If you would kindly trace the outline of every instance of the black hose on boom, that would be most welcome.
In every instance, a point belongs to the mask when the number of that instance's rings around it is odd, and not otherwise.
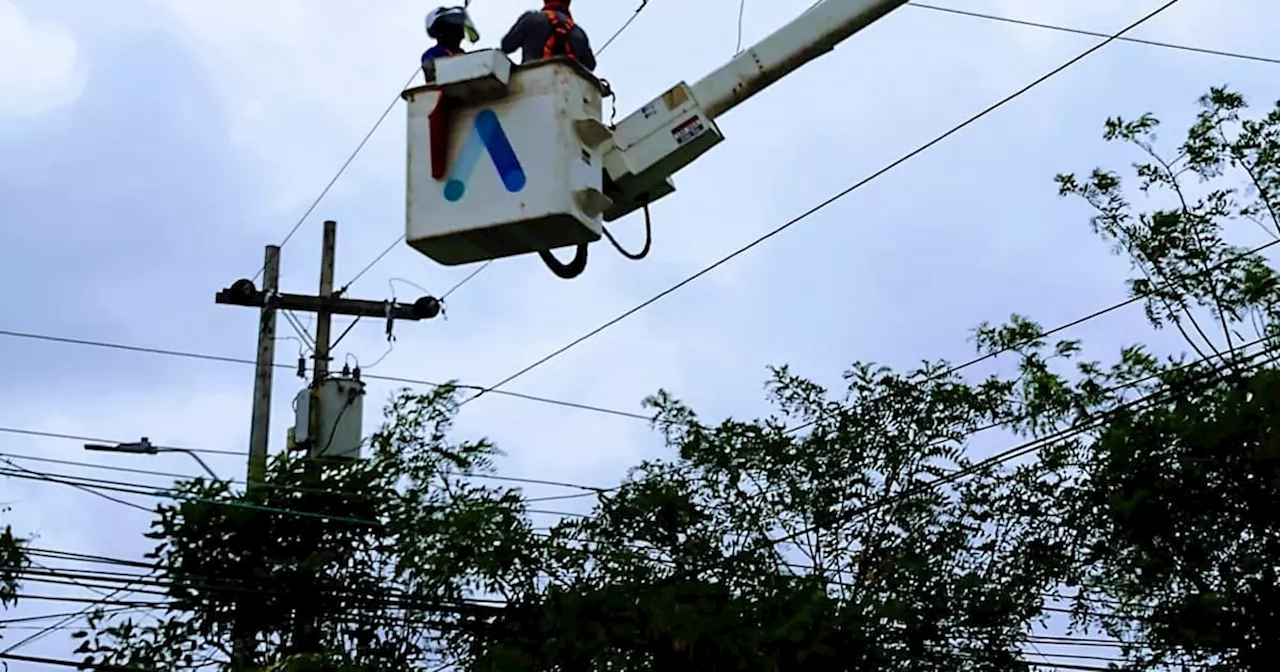
[[[584,272],[588,258],[588,244],[584,243],[577,246],[573,259],[566,264],[558,261],[549,250],[539,250],[538,255],[554,274],[563,279],[574,279]]]
[[[642,249],[638,252],[632,253],[623,248],[608,230],[607,228],[602,227],[603,234],[618,252],[628,259],[637,261],[645,258],[651,250],[652,236],[651,218],[648,204],[643,205],[645,228],[645,240]]]

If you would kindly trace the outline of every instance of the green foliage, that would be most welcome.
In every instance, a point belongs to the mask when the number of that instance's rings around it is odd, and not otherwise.
[[[1084,182],[1071,175],[1058,176],[1061,193],[1081,197],[1096,209],[1093,228],[1128,256],[1141,275],[1130,282],[1133,293],[1143,299],[1152,327],[1176,325],[1201,360],[1175,356],[1160,360],[1138,344],[1125,349],[1115,365],[1080,360],[1039,340],[1019,350],[1022,376],[1014,392],[1024,414],[1010,425],[1026,433],[1074,427],[1087,418],[1101,419],[1044,452],[1039,463],[1038,493],[1051,492],[1062,514],[1047,524],[1067,532],[1062,548],[1072,557],[1063,581],[1074,589],[1074,622],[1130,642],[1123,651],[1133,670],[1200,664],[1231,671],[1272,670],[1279,651],[1276,637],[1280,600],[1275,568],[1280,532],[1274,505],[1280,498],[1280,451],[1274,437],[1280,424],[1280,377],[1273,365],[1278,328],[1276,275],[1262,255],[1227,243],[1255,225],[1274,238],[1280,230],[1280,104],[1257,118],[1247,118],[1244,98],[1224,88],[1215,88],[1199,100],[1200,109],[1183,143],[1165,157],[1155,147],[1157,120],[1149,113],[1135,120],[1109,119],[1104,138],[1136,146],[1141,156],[1128,183],[1113,172],[1097,169]],[[996,351],[1041,328],[1022,318],[1008,328],[979,330],[979,348]],[[1145,196],[1149,209],[1140,212],[1125,196],[1126,184]]]
[[[1024,535],[1021,520],[1043,511],[1044,501],[1007,501],[1006,494],[1019,475],[974,466],[961,453],[966,436],[1008,411],[986,385],[971,386],[943,373],[943,364],[930,364],[905,375],[861,364],[846,372],[846,390],[837,398],[784,368],[776,369],[768,390],[779,414],[753,423],[729,420],[711,428],[664,391],[648,400],[677,459],[645,463],[616,491],[602,498],[591,517],[558,524],[547,546],[558,550],[548,570],[550,587],[505,612],[478,655],[479,670],[650,669],[665,665],[700,670],[862,669],[1025,670],[1020,654],[1028,624],[1041,616],[1042,595],[1056,574],[1052,539]],[[933,482],[961,469],[972,469],[975,476],[943,487]]]
[[[25,541],[14,534],[11,527],[7,525],[0,532],[0,610],[10,607],[18,602],[20,583],[19,579],[22,573],[29,565],[30,560],[25,548]],[[0,632],[3,632],[3,624],[0,624]]]
[[[514,604],[495,622],[485,640],[496,643],[480,651],[472,669],[483,671],[559,669],[604,669],[605,664],[625,665],[634,670],[673,664],[678,669],[716,670],[721,669],[768,670],[789,669],[797,665],[835,664],[839,648],[869,648],[867,641],[851,642],[858,632],[840,628],[840,601],[825,594],[818,581],[776,577],[774,590],[749,601],[735,596],[725,585],[688,580],[669,580],[655,585],[619,584],[584,590],[551,586],[535,602]]]
[[[1084,556],[1099,559],[1088,565],[1081,588],[1082,600],[1122,600],[1116,615],[1100,619],[1107,630],[1130,639],[1139,637],[1159,649],[1187,652],[1195,663],[1217,658],[1223,669],[1252,670],[1271,669],[1279,652],[1276,633],[1280,627],[1280,583],[1275,562],[1280,555],[1280,520],[1273,509],[1280,498],[1280,421],[1280,371],[1268,369],[1244,375],[1229,375],[1213,386],[1191,387],[1170,401],[1117,417],[1103,431],[1084,460],[1078,486],[1070,493]],[[1159,651],[1142,655],[1139,659],[1158,663],[1172,655]]]
[[[456,406],[455,389],[441,388],[428,395],[400,394],[388,409],[388,422],[372,439],[367,460],[326,465],[317,482],[309,477],[307,460],[288,454],[276,457],[269,466],[266,485],[247,495],[231,491],[227,484],[197,480],[180,486],[192,498],[162,507],[149,536],[159,542],[152,553],[169,606],[168,614],[156,624],[142,625],[130,619],[95,619],[79,650],[89,662],[172,670],[212,654],[231,669],[287,662],[286,669],[402,670],[437,656],[444,642],[436,633],[455,629],[476,616],[458,603],[473,589],[493,590],[533,579],[519,550],[532,542],[518,492],[473,484],[471,476],[490,471],[494,448],[486,442],[451,443],[446,438]],[[231,665],[237,639],[253,654]]]
[[[1205,96],[1185,140],[1170,152],[1156,149],[1155,116],[1107,119],[1104,138],[1133,145],[1140,157],[1130,178],[1099,168],[1085,177],[1058,175],[1059,190],[1091,205],[1093,229],[1133,266],[1130,288],[1155,329],[1174,326],[1191,352],[1160,353],[1138,337],[1109,361],[1089,357],[1080,341],[1054,338],[1029,316],[976,328],[979,353],[1014,353],[1016,371],[973,382],[940,361],[904,373],[858,362],[835,394],[781,366],[767,384],[772,416],[707,424],[665,390],[647,399],[670,455],[637,465],[619,487],[600,493],[591,513],[534,533],[518,491],[478,486],[472,477],[492,470],[496,450],[486,442],[454,443],[448,436],[457,406],[453,390],[397,397],[364,462],[331,465],[317,484],[297,456],[273,460],[267,486],[248,495],[202,480],[182,485],[191,498],[162,509],[153,531],[157,581],[171,602],[169,614],[153,626],[97,617],[80,650],[91,661],[159,670],[194,664],[211,652],[227,668],[277,672],[436,669],[440,661],[477,671],[852,669],[1009,672],[1027,670],[1028,633],[1054,609],[1047,602],[1066,592],[1074,625],[1125,640],[1125,669],[1145,671],[1195,663],[1230,672],[1270,670],[1280,655],[1280,583],[1275,564],[1280,544],[1280,374],[1272,364],[1280,339],[1280,282],[1262,254],[1231,244],[1248,225],[1280,238],[1280,107],[1252,118],[1239,94],[1217,87]],[[971,460],[976,434],[994,429],[1035,441],[990,460]],[[252,655],[230,664],[237,642]]]
[[[1120,118],[1107,119],[1104,139],[1129,143],[1139,150],[1144,160],[1133,165],[1135,187],[1146,197],[1166,205],[1138,213],[1123,192],[1123,181],[1117,173],[1098,168],[1083,182],[1071,173],[1057,176],[1060,194],[1080,196],[1096,210],[1092,227],[1118,251],[1127,254],[1141,277],[1130,280],[1131,291],[1145,298],[1147,315],[1155,327],[1173,323],[1201,357],[1218,350],[1217,339],[1195,314],[1195,308],[1206,308],[1221,330],[1222,344],[1231,349],[1242,339],[1236,324],[1249,312],[1256,328],[1277,323],[1277,277],[1263,257],[1227,243],[1228,227],[1250,221],[1270,236],[1280,234],[1280,159],[1280,106],[1258,119],[1244,118],[1244,97],[1217,86],[1199,100],[1200,110],[1183,143],[1167,156],[1155,147],[1158,120],[1148,113],[1131,122]]]

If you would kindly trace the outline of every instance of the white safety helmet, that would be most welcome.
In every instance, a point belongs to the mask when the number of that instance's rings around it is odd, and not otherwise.
[[[478,41],[479,34],[464,7],[457,6],[453,7],[438,7],[427,14],[425,21],[427,35],[433,38],[437,37],[435,27],[439,24],[449,24],[460,25],[464,30],[464,34],[468,40],[474,43]]]

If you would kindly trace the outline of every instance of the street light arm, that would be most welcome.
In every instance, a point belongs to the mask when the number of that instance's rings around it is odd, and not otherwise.
[[[159,450],[151,443],[147,437],[142,437],[139,442],[120,443],[112,445],[107,444],[87,443],[83,445],[84,449],[93,451],[123,453],[138,454],[155,454]]]
[[[190,449],[178,448],[163,448],[160,452],[178,452],[187,454],[199,463],[202,468],[216,481],[222,480],[199,455]]]
[[[222,480],[198,454],[191,449],[154,446],[145,436],[137,443],[124,443],[112,445],[89,443],[84,444],[84,449],[92,451],[134,454],[146,454],[153,455],[162,452],[175,452],[184,453],[196,460],[205,471],[216,481]]]

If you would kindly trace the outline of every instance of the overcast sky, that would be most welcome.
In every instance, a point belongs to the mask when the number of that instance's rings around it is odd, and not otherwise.
[[[214,305],[214,292],[260,268],[264,245],[280,241],[399,92],[427,43],[422,20],[429,4],[404,0],[0,0],[0,274],[8,288],[0,329],[252,359],[257,317],[251,309]],[[1176,138],[1209,85],[1228,83],[1262,106],[1275,97],[1276,65],[1116,42],[942,143],[513,383],[510,391],[638,413],[642,397],[664,386],[709,419],[762,414],[766,365],[783,363],[828,384],[857,359],[909,368],[921,359],[968,359],[972,326],[1020,311],[1055,326],[1125,298],[1126,264],[1091,234],[1083,204],[1058,198],[1052,175],[1104,164],[1122,169],[1133,157],[1100,140],[1105,117],[1157,112]],[[727,141],[676,177],[678,192],[653,206],[654,252],[638,264],[597,245],[585,275],[569,282],[554,277],[535,256],[505,259],[484,270],[450,297],[447,320],[398,324],[395,349],[368,373],[434,381],[496,382],[789,220],[1095,44],[1096,40],[907,6],[719,120]],[[243,452],[247,445],[252,367],[0,336],[7,384],[0,388],[0,427]],[[463,411],[460,436],[489,435],[507,454],[502,474],[610,486],[640,459],[667,454],[643,420],[488,394]],[[282,252],[284,291],[315,292],[322,219],[339,221],[337,279],[344,284],[404,232],[404,111],[401,103]],[[603,55],[598,70],[618,91],[619,118],[681,80],[693,81],[735,54],[739,0],[654,0]],[[62,485],[7,479],[0,489],[16,531],[37,534],[38,547],[138,558],[149,515]],[[1270,0],[1183,0],[1133,36],[1275,57],[1274,30],[1280,11]],[[1163,0],[937,0],[947,6],[1111,33],[1157,7]],[[441,295],[475,268],[441,266],[401,244],[351,287],[355,298],[389,299],[397,277]],[[200,471],[187,456],[86,455],[77,441],[0,435],[3,453],[190,474]],[[632,15],[639,0],[577,0],[574,13],[598,46]],[[1104,352],[1143,336],[1140,309],[1099,319],[1071,332]],[[742,26],[745,47],[807,8],[809,0],[747,1]],[[485,46],[492,46],[528,1],[475,0],[473,11]],[[334,354],[370,364],[387,350],[382,324],[358,324]],[[301,380],[282,370],[276,379],[272,436],[279,448]],[[164,486],[167,478],[19,460],[27,469]],[[366,427],[373,430],[393,383],[372,381],[366,403]],[[21,652],[67,658],[73,646],[59,633]],[[643,223],[637,214],[611,227],[625,245],[639,245]],[[206,457],[223,476],[243,477],[243,456]],[[31,601],[13,616],[72,610],[78,605]],[[298,344],[281,340],[276,359],[293,361]],[[397,297],[415,299],[420,290],[398,281]],[[31,587],[42,595],[73,594],[53,586]],[[535,496],[569,492],[534,486]],[[122,495],[149,508],[156,500]]]

